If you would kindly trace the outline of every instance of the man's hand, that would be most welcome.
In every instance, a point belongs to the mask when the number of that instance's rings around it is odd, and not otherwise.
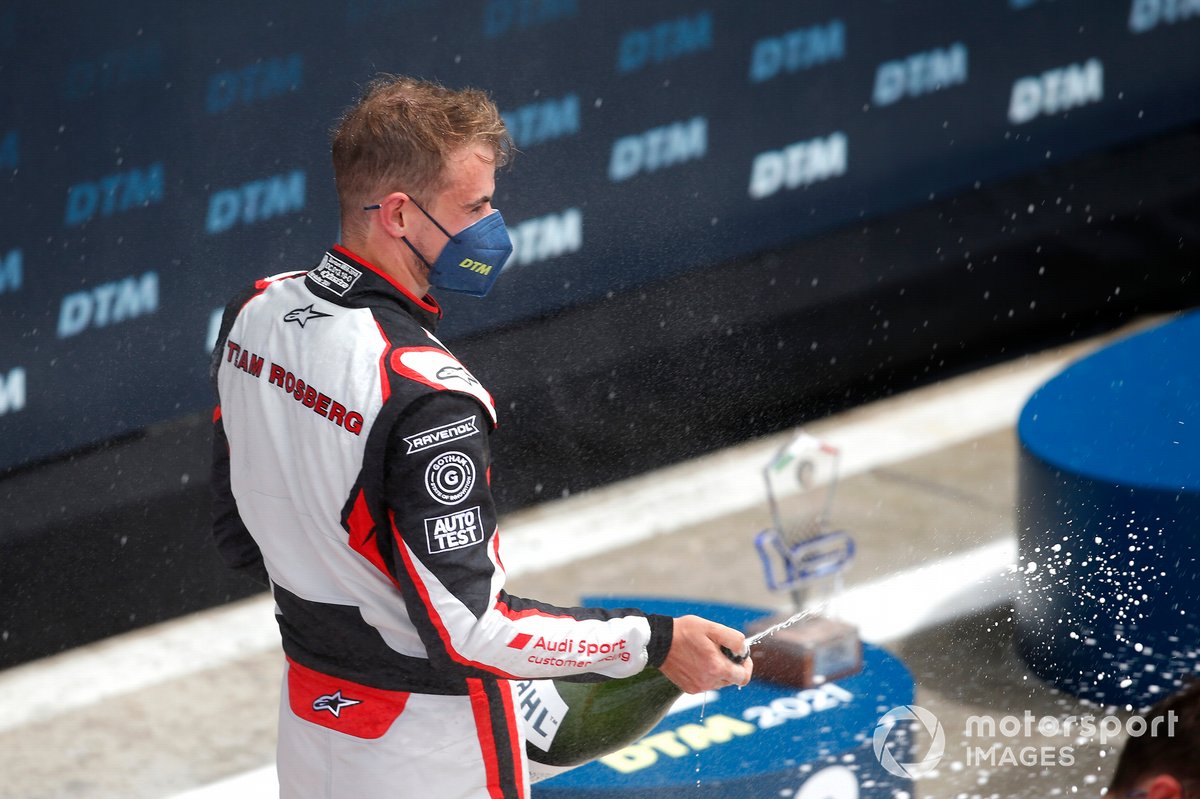
[[[661,669],[663,674],[686,693],[697,693],[730,685],[745,685],[750,681],[753,665],[749,658],[739,664],[732,661],[719,649],[723,645],[736,654],[745,651],[745,636],[736,630],[693,615],[674,618],[674,629],[671,647]]]

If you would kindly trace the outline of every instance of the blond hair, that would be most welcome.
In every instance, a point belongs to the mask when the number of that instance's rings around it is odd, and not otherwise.
[[[335,179],[345,233],[347,225],[357,227],[363,205],[374,203],[390,192],[402,191],[428,203],[428,195],[440,189],[449,155],[468,145],[482,143],[493,148],[498,168],[510,161],[514,145],[498,109],[485,92],[475,89],[452,90],[435,83],[404,76],[380,75],[366,86],[359,101],[347,110],[333,131],[331,151]]]

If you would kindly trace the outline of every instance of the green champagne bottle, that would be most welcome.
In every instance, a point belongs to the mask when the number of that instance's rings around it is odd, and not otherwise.
[[[523,719],[527,738],[526,750],[530,763],[531,783],[549,778],[633,743],[650,731],[667,713],[683,692],[656,668],[648,666],[639,673],[626,678],[590,683],[579,683],[560,680],[528,680],[515,683],[518,700],[518,717]]]

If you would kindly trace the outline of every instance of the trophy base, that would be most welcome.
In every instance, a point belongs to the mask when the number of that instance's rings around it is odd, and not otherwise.
[[[810,618],[778,631],[754,645],[751,653],[754,663],[754,677],[790,687],[809,688],[856,673],[862,669],[862,646],[855,627],[840,620],[818,616]],[[747,635],[752,635],[786,618],[782,614],[751,624],[746,631]]]

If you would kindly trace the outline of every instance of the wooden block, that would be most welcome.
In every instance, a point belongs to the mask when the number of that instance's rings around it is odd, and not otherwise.
[[[754,664],[754,678],[766,680],[790,687],[808,688],[857,673],[862,667],[862,647],[855,627],[840,620],[824,617],[814,617],[785,628],[756,643],[751,651]],[[752,635],[782,620],[784,615],[765,619],[748,627],[745,634]]]

